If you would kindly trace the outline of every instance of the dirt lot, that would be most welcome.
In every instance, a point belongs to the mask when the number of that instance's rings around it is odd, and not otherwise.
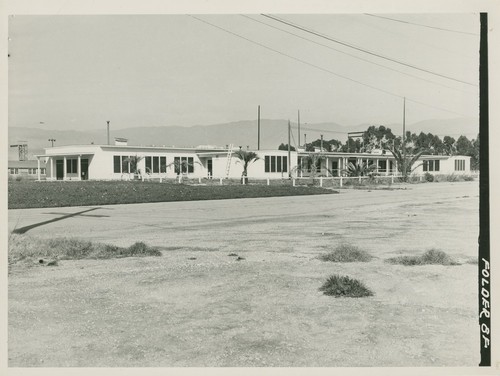
[[[99,260],[63,261],[56,267],[13,267],[9,275],[9,366],[401,366],[477,366],[479,359],[479,338],[477,324],[477,265],[464,263],[458,266],[406,266],[386,264],[384,259],[400,254],[418,254],[432,247],[443,250],[463,262],[477,255],[478,219],[478,182],[409,185],[407,189],[362,191],[344,190],[336,195],[106,206],[80,215],[70,215],[90,208],[25,209],[9,211],[9,230],[39,224],[26,234],[43,237],[74,236],[126,246],[140,240],[163,249],[163,257]],[[328,276],[337,272],[361,280],[376,293],[370,298],[335,298],[322,295],[318,289]],[[344,241],[367,250],[377,258],[367,263],[334,264],[320,261],[316,257]],[[232,252],[244,258],[238,262]]]

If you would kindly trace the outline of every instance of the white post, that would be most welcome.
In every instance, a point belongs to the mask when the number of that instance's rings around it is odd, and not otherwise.
[[[198,178],[199,184],[201,184],[201,177]]]
[[[220,178],[220,185],[224,184],[223,183],[223,178]]]
[[[40,159],[41,158],[37,157],[37,181],[41,181],[41,176],[40,163]]]
[[[320,187],[324,186],[323,185],[323,177],[320,177]]]
[[[295,184],[295,179],[292,179],[292,186],[295,187],[296,183]]]
[[[78,155],[77,170],[77,176],[78,174],[77,180],[81,180],[81,155]]]
[[[50,175],[52,181],[54,178],[54,159],[53,157],[49,157],[50,161],[50,166],[51,173]]]
[[[394,181],[394,175],[392,175],[391,178],[391,182],[393,185]]]
[[[63,161],[63,180],[66,180],[67,162],[67,159],[65,155]]]
[[[162,183],[162,177],[160,174],[160,183]],[[142,180],[144,179],[142,175],[141,174]]]
[[[267,183],[268,187],[270,184],[270,180],[271,179],[267,178]]]
[[[343,185],[343,178],[341,174],[340,179],[340,187],[344,186]]]

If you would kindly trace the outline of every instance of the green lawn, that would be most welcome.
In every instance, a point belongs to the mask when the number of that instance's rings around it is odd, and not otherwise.
[[[225,199],[304,195],[325,194],[335,193],[334,191],[315,187],[305,187],[254,185],[192,185],[169,183],[130,181],[70,181],[62,182],[10,181],[8,185],[8,209],[54,207],[99,205],[160,202]]]

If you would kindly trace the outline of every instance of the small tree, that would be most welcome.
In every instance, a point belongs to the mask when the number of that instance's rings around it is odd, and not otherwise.
[[[241,149],[235,152],[234,151],[234,156],[238,158],[237,162],[242,164],[243,168],[243,170],[241,178],[241,182],[242,184],[246,184],[248,183],[247,172],[248,166],[252,163],[259,159],[258,155],[255,152],[242,150]]]
[[[293,168],[292,172],[306,172],[310,174],[310,177],[314,178],[317,174],[322,162],[326,158],[320,153],[311,153],[306,156],[300,158],[300,163]]]
[[[390,150],[394,157],[397,164],[397,168],[401,175],[404,182],[408,181],[408,176],[417,168],[422,164],[420,164],[414,167],[413,166],[417,161],[420,157],[420,156],[426,152],[425,150],[422,150],[413,155],[408,156],[404,157],[398,149],[390,149]]]
[[[134,174],[135,175],[141,175],[141,171],[138,167],[139,163],[145,157],[134,155],[136,156],[131,156],[123,160],[123,162],[128,163],[129,163],[130,167],[130,172]]]
[[[353,164],[352,162],[349,162],[346,168],[341,171],[350,177],[367,176],[371,175],[377,167],[373,164],[369,165],[365,162]]]

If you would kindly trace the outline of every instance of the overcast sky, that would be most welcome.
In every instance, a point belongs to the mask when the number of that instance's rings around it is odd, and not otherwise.
[[[254,13],[254,15],[194,15],[48,16],[9,16],[9,126],[55,129],[102,129],[109,119],[115,129],[139,126],[200,125],[252,119],[257,118],[257,106],[261,105],[261,118],[296,120],[297,110],[301,110],[301,121],[309,123],[334,122],[344,125],[401,123],[403,98],[407,97],[407,123],[436,118],[478,117],[478,82],[479,14],[383,14],[393,20],[363,14],[351,15],[277,15],[280,19],[293,23],[295,28]],[[471,134],[477,132],[477,122],[471,122]]]

